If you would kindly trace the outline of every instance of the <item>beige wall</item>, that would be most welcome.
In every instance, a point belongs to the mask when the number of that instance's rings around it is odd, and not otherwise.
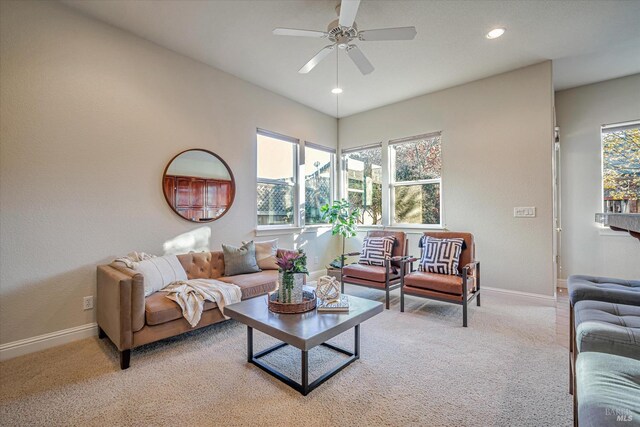
[[[594,220],[594,213],[602,211],[601,150],[600,125],[640,119],[640,74],[630,76],[558,92],[555,97],[557,121],[560,131],[562,189],[561,193],[562,237],[561,263],[563,278],[576,274],[583,274],[616,277],[640,280],[640,242],[626,234],[602,229]]]
[[[109,26],[87,18],[55,2],[3,2],[0,26],[1,86],[0,252],[0,344],[94,322],[94,311],[82,311],[82,296],[95,295],[95,266],[133,250],[162,254],[164,244],[177,236],[193,232],[205,241],[182,239],[183,248],[206,246],[217,250],[222,242],[238,243],[255,235],[255,132],[257,127],[336,147],[336,120],[275,94]],[[209,225],[192,224],[178,217],[165,203],[161,185],[162,171],[172,156],[187,148],[205,148],[218,154],[229,163],[237,182],[237,198],[228,215]],[[334,241],[328,232],[318,237],[313,232],[281,238],[283,246],[305,245],[314,271],[335,257]]]
[[[383,107],[339,120],[339,139],[341,149],[441,130],[443,167],[442,177],[444,221],[447,229],[473,232],[476,238],[478,258],[482,264],[484,286],[553,296],[552,233],[552,85],[551,62],[547,62]],[[513,218],[513,208],[518,206],[536,206],[536,218]],[[419,232],[410,235],[411,251],[416,255]]]

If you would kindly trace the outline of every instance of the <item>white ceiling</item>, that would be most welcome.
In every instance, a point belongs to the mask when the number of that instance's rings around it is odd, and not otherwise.
[[[330,93],[336,82],[336,55],[332,54],[307,75],[298,74],[297,70],[328,42],[323,39],[272,36],[271,31],[277,27],[325,30],[328,23],[334,19],[337,0],[226,0],[204,1],[180,0],[141,0],[131,1],[109,0],[61,0],[66,4],[91,16],[330,115],[342,117],[419,95],[432,92],[550,59],[554,60],[554,84],[558,90],[640,72],[640,1],[547,1],[543,0],[521,1],[399,1],[362,0],[356,21],[360,29],[368,29],[403,26],[416,26],[418,34],[414,41],[357,42],[376,68],[372,74],[363,77],[343,52],[339,52],[339,76],[344,92],[339,98],[339,114],[336,113],[336,96]],[[498,26],[507,27],[506,35],[496,40],[487,40],[484,36],[487,31]]]

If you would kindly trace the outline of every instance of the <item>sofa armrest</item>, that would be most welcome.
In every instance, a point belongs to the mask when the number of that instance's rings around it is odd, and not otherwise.
[[[143,276],[125,267],[117,268],[110,265],[100,265],[97,269],[97,318],[98,326],[105,332],[120,351],[131,349],[133,345],[133,332],[141,329],[144,325],[144,293]]]

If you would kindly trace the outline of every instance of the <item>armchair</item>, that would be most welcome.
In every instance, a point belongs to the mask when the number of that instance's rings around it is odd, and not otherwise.
[[[473,235],[469,233],[455,232],[425,232],[424,235],[436,238],[463,238],[466,245],[461,252],[458,273],[454,275],[433,273],[420,271],[413,271],[413,263],[419,259],[411,258],[405,260],[405,265],[410,265],[409,272],[402,276],[401,285],[401,312],[404,312],[404,296],[409,295],[462,305],[463,309],[463,327],[467,327],[467,311],[468,303],[476,299],[477,306],[480,306],[480,263],[475,260],[475,247]]]
[[[395,241],[390,258],[386,259],[383,266],[379,266],[358,264],[344,265],[345,256],[351,256],[360,255],[360,252],[354,252],[343,254],[342,258],[340,275],[341,279],[341,292],[344,292],[344,284],[346,283],[378,289],[385,290],[385,295],[386,309],[389,309],[390,291],[400,287],[404,263],[407,258],[408,241],[404,232],[377,231],[369,231],[366,237],[394,237]]]

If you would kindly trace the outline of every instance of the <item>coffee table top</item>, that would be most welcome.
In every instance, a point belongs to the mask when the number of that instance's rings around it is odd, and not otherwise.
[[[294,314],[280,314],[271,312],[268,307],[266,295],[229,305],[224,307],[224,314],[251,327],[298,348],[302,350],[308,350],[352,328],[377,314],[384,312],[382,303],[353,296],[349,296],[350,311],[343,313],[318,313],[315,309],[306,313]]]

